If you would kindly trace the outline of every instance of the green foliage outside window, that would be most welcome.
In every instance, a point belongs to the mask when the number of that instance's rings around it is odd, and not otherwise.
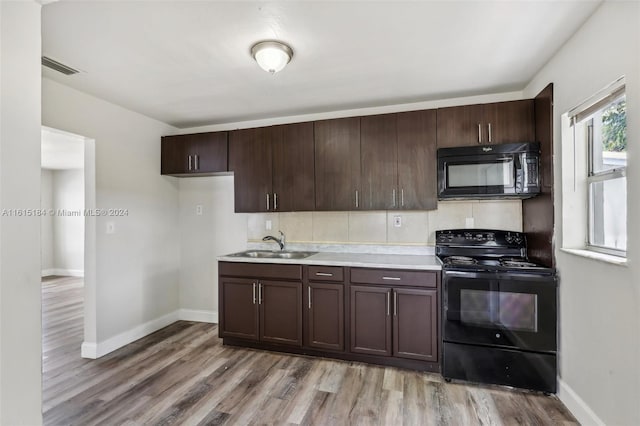
[[[603,112],[602,119],[603,126],[602,130],[603,138],[603,151],[623,152],[626,151],[627,144],[626,133],[626,100],[621,100]]]

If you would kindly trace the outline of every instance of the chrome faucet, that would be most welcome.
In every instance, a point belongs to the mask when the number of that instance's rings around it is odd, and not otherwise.
[[[275,242],[279,244],[280,250],[284,250],[285,244],[285,236],[283,232],[279,230],[280,235],[280,239],[270,235],[263,237],[262,241],[268,241],[270,240]]]

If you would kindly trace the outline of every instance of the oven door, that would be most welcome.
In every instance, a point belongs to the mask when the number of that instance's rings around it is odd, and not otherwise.
[[[536,351],[557,351],[556,311],[557,295],[555,277],[550,275],[540,275],[521,273],[450,271],[446,270],[443,275],[444,291],[443,335],[445,341],[450,342],[487,345]]]

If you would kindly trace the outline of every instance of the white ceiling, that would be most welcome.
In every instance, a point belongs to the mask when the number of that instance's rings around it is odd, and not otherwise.
[[[379,1],[331,2],[98,1],[84,2],[63,0],[43,6],[43,54],[82,71],[80,75],[66,76],[45,68],[42,75],[177,127],[188,127],[311,113],[522,90],[535,74],[595,10],[601,0],[547,1]],[[279,39],[290,44],[294,51],[293,60],[283,71],[273,76],[261,70],[250,56],[250,46],[263,39]]]
[[[41,132],[41,167],[45,169],[52,169],[56,170],[69,169],[80,169],[84,168],[84,150],[85,138],[79,136],[49,128],[43,128]]]

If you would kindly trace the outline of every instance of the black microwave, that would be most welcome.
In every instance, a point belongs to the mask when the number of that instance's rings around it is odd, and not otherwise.
[[[438,200],[459,199],[491,199],[528,198],[537,195],[540,191],[539,161],[540,153],[540,143],[519,143],[443,148],[437,149],[438,169]]]

